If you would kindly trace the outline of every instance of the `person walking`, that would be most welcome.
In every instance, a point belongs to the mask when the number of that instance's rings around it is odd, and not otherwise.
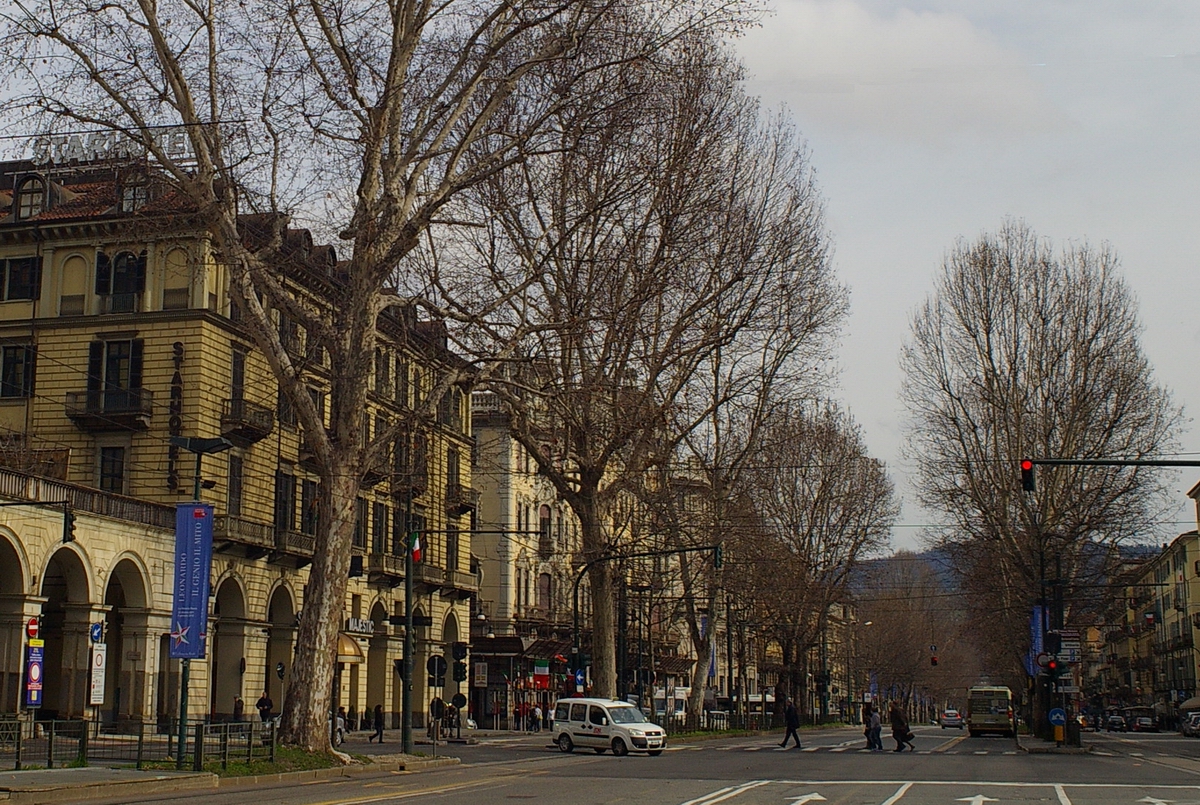
[[[244,719],[244,702],[240,696],[235,696],[233,711],[233,722],[242,722]]]
[[[869,748],[877,751],[883,751],[882,736],[881,738],[882,726],[881,716],[877,708],[872,706],[869,719],[870,731],[868,738]]]
[[[862,722],[864,726],[863,733],[867,742],[866,750],[874,750],[874,743],[871,730],[871,717],[873,710],[871,703],[863,703],[862,710]]]
[[[382,704],[377,704],[374,709],[373,718],[374,733],[368,738],[369,742],[373,742],[378,737],[379,743],[383,743],[383,734],[384,724]]]
[[[538,704],[535,704],[531,715],[532,721],[532,731],[538,733],[541,731],[543,714],[542,710]]]
[[[897,702],[893,701],[890,706],[889,718],[893,737],[896,742],[895,752],[903,752],[906,745],[911,751],[915,751],[915,747],[912,742],[912,735],[907,721]]]
[[[271,713],[273,709],[273,702],[269,696],[268,692],[264,691],[261,697],[255,704],[260,716],[260,720],[264,723],[268,722],[271,717]]]
[[[800,722],[799,713],[793,701],[788,698],[784,713],[786,730],[784,739],[780,746],[786,748],[789,738],[795,738],[795,748],[801,748],[801,743],[797,732]]]

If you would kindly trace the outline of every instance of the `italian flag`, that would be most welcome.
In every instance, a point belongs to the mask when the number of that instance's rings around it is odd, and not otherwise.
[[[419,533],[415,532],[410,535],[410,540],[413,562],[420,562],[422,557],[422,549],[419,536]]]

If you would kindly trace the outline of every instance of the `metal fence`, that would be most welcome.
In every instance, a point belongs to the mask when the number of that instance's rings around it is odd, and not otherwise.
[[[163,763],[176,761],[177,737],[174,719],[155,722],[126,721],[110,724],[80,720],[33,721],[0,717],[0,768],[23,769],[95,765],[102,766],[133,766],[140,769],[146,763]],[[274,762],[277,739],[276,723],[229,722],[215,724],[197,723],[190,729],[185,748],[184,766],[201,770],[207,762],[221,762],[223,769],[231,762]]]
[[[747,730],[752,731],[773,729],[782,725],[782,718],[772,713],[734,713],[719,711],[705,711],[698,715],[686,714],[667,715],[661,714],[650,719],[663,727],[667,734],[691,733],[706,731]]]

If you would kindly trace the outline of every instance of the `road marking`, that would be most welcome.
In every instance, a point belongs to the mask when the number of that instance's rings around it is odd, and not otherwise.
[[[737,796],[746,791],[772,782],[767,780],[753,781],[734,787],[727,787],[681,804],[682,805],[714,805]]]
[[[804,805],[809,802],[814,801],[826,801],[826,798],[817,793],[813,792],[808,794],[802,795],[798,797],[788,798],[796,805]]]
[[[934,747],[933,751],[938,752],[943,752],[961,743],[967,739],[968,735],[961,735],[944,742],[938,746]]]
[[[994,798],[991,798],[981,794],[978,794],[971,797],[956,798],[956,801],[966,802],[972,805],[983,805],[984,802],[990,802],[999,801]]]
[[[813,752],[817,751],[820,747],[814,746],[810,747],[806,747],[801,750],[803,752]]]
[[[420,796],[435,795],[489,784],[499,779],[508,779],[507,778],[493,778],[471,782],[429,787],[408,791],[391,793],[353,799],[340,799],[311,804],[313,805],[361,805],[388,800],[405,799]],[[510,775],[507,777],[514,777],[518,775]]]
[[[1137,802],[1147,803],[1150,805],[1166,805],[1174,801],[1170,800],[1165,800],[1151,797],[1147,796]]]
[[[830,752],[838,753],[846,751],[850,747],[842,746],[838,746],[830,749]]]
[[[1073,805],[1066,794],[1063,785],[1057,783],[1054,788],[1059,801],[1060,805]]]
[[[975,755],[987,755],[989,751],[985,750],[977,750],[972,753]]]
[[[1132,757],[1144,757],[1144,753],[1138,752],[1131,752],[1130,755]]]
[[[904,782],[894,794],[882,803],[882,805],[893,805],[912,787],[913,783],[911,782]]]

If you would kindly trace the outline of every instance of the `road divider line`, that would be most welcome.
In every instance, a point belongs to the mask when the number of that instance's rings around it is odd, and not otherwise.
[[[1057,784],[1053,787],[1058,798],[1060,805],[1072,805],[1071,801],[1067,796],[1062,784]]]
[[[964,735],[960,735],[945,742],[933,748],[932,752],[943,752],[953,747],[966,740],[970,736]]]
[[[890,797],[881,804],[884,805],[895,805],[896,802],[903,797],[912,786],[913,782],[906,782]]]
[[[738,786],[726,787],[694,799],[680,804],[682,805],[713,805],[735,797],[748,790],[767,784],[772,781],[762,780],[749,782]]]

